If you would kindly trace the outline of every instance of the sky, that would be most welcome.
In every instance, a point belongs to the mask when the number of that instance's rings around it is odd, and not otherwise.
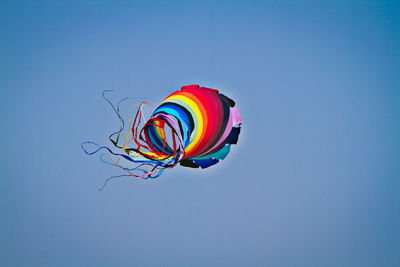
[[[0,137],[2,141],[0,157],[0,266],[261,266],[400,266],[400,5],[398,1],[255,1],[12,1],[0,0]],[[145,98],[154,108],[169,94],[189,83],[217,89],[235,100],[243,121],[239,142],[224,161],[204,170],[177,167],[152,180],[122,178],[111,182],[102,192],[97,190],[109,176],[121,174],[117,169],[101,163],[97,157],[84,155],[80,143],[88,140],[110,146],[107,136],[120,126],[111,109],[101,97],[102,90],[116,90],[109,96],[114,102],[127,96]]]

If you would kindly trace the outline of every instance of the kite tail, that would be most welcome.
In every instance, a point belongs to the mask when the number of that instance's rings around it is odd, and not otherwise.
[[[146,105],[151,109],[150,105],[146,102],[141,102],[128,108],[127,113],[129,124],[129,130],[126,135],[124,143],[120,145],[121,136],[126,124],[120,113],[120,104],[129,98],[120,99],[116,108],[111,101],[104,94],[112,90],[104,90],[103,97],[110,105],[117,116],[120,123],[120,127],[117,131],[110,134],[109,139],[116,149],[120,150],[120,152],[114,152],[109,146],[101,146],[94,142],[90,141],[82,142],[81,145],[82,150],[88,155],[94,155],[101,151],[105,151],[100,156],[100,160],[105,164],[116,167],[126,172],[126,174],[122,175],[113,176],[107,179],[104,184],[99,190],[103,189],[109,181],[115,178],[126,176],[136,177],[141,179],[156,178],[160,176],[165,169],[172,168],[177,165],[184,155],[184,151],[182,137],[179,130],[179,126],[174,119],[167,115],[163,114],[159,114],[146,121],[143,112],[143,107]],[[161,152],[154,149],[152,142],[147,133],[149,127],[155,126],[159,131],[164,132],[163,139],[164,147]],[[171,129],[174,150],[170,153],[166,153],[166,148],[169,147],[165,130],[166,125]],[[133,107],[137,107],[137,111],[132,124],[129,112]],[[126,167],[130,164],[136,165],[132,167]],[[107,154],[108,160],[103,158]]]

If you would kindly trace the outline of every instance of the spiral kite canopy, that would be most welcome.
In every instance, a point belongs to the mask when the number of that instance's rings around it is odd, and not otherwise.
[[[215,164],[220,160],[225,158],[229,152],[231,143],[236,145],[240,131],[241,118],[234,101],[221,94],[217,90],[190,84],[189,86],[183,86],[180,91],[176,91],[166,98],[158,108],[154,112],[150,120],[163,122],[165,116],[172,117],[178,121],[179,131],[182,138],[182,144],[184,151],[184,155],[180,161],[181,166],[206,168]],[[145,126],[145,131],[148,143],[152,148],[159,153],[163,152],[164,137],[162,132],[156,124],[149,124]],[[167,147],[166,154],[173,154],[173,149]],[[158,114],[163,115],[159,118]]]
[[[92,142],[84,142],[81,146],[87,154],[92,155],[103,149],[108,151],[110,161],[103,160],[103,153],[100,158],[103,162],[120,168],[133,176],[143,178],[157,178],[165,169],[175,167],[179,162],[181,166],[196,168],[206,168],[215,164],[224,159],[230,151],[230,146],[237,143],[241,125],[241,118],[234,101],[222,94],[217,90],[196,85],[182,86],[182,88],[168,96],[157,108],[143,127],[139,126],[145,121],[142,113],[142,109],[146,102],[140,103],[131,129],[131,139],[128,131],[124,145],[118,144],[125,124],[119,112],[119,105],[124,99],[119,102],[117,108],[105,97],[103,91],[103,97],[111,104],[121,123],[120,130],[112,134],[109,138],[116,148],[122,149],[123,153],[115,153],[110,148],[98,145]],[[134,167],[128,167],[119,161],[140,164]],[[89,152],[85,145],[93,145],[98,148]],[[129,127],[131,127],[131,121],[129,117],[129,107],[128,111]],[[112,159],[117,156],[117,160]]]

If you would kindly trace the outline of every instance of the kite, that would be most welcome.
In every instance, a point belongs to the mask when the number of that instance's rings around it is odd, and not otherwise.
[[[203,169],[216,164],[221,160],[225,159],[229,152],[232,144],[237,144],[242,122],[240,114],[233,100],[222,94],[218,90],[194,85],[187,85],[168,96],[154,111],[149,119],[145,119],[143,109],[146,105],[150,107],[147,101],[134,105],[138,107],[133,123],[129,115],[129,111],[133,106],[127,110],[129,125],[125,140],[122,145],[121,135],[125,127],[125,122],[120,113],[119,107],[121,102],[128,98],[123,99],[118,103],[117,108],[104,95],[107,90],[103,92],[103,96],[112,107],[120,122],[120,129],[109,136],[109,140],[119,152],[114,152],[108,147],[99,145],[90,141],[84,142],[80,145],[86,154],[92,155],[102,150],[107,152],[100,155],[100,160],[105,163],[122,169],[126,174],[113,177],[132,176],[145,179],[150,178],[155,178],[161,175],[164,170],[172,168],[179,164],[184,167],[199,168]],[[104,158],[107,153],[110,159]]]

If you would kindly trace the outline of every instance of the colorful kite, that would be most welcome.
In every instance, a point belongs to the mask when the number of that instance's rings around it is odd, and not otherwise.
[[[125,127],[125,123],[119,111],[119,104],[128,98],[119,101],[117,108],[105,97],[103,91],[103,97],[111,104],[121,123],[120,129],[108,137],[116,148],[121,149],[120,153],[113,152],[110,148],[91,142],[85,142],[80,145],[87,155],[92,155],[101,150],[108,151],[109,160],[104,159],[105,153],[100,156],[101,161],[120,168],[128,173],[122,176],[132,176],[142,178],[156,178],[166,169],[175,167],[178,163],[182,166],[196,168],[206,168],[214,165],[225,158],[230,151],[231,144],[237,144],[241,125],[241,118],[234,101],[222,94],[217,90],[195,85],[183,86],[183,87],[166,98],[156,109],[148,120],[144,119],[143,106],[149,105],[146,101],[136,105],[138,109],[132,124],[129,115],[129,111],[133,106],[128,109],[129,130],[122,146],[120,142],[121,134]],[[91,152],[88,147],[95,147]]]

